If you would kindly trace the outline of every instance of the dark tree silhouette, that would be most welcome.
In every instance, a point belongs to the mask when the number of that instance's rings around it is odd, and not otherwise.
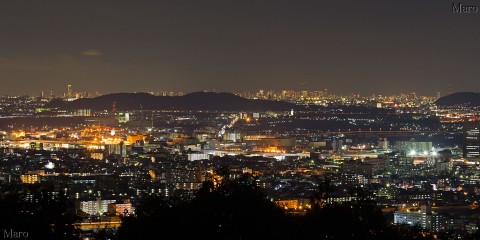
[[[393,228],[387,224],[382,213],[369,196],[369,192],[362,188],[352,188],[351,194],[357,197],[355,201],[339,204],[326,201],[335,189],[328,180],[319,184],[319,191],[312,199],[313,206],[305,216],[286,215],[283,210],[270,201],[255,184],[255,179],[250,175],[243,175],[237,179],[231,179],[226,171],[221,171],[221,182],[215,184],[212,180],[206,181],[191,201],[153,197],[146,197],[137,208],[135,216],[124,217],[122,225],[119,229],[117,237],[121,239],[142,239],[152,235],[159,238],[166,237],[182,239],[318,239],[425,239],[420,231],[398,227]]]
[[[309,210],[305,216],[297,218],[296,221],[300,238],[311,238],[316,237],[324,239],[422,239],[425,237],[418,231],[401,231],[388,225],[381,211],[377,206],[376,202],[372,200],[372,194],[368,190],[357,185],[347,188],[343,192],[348,193],[352,197],[352,201],[346,202],[333,202],[327,198],[334,197],[336,189],[328,178],[319,181],[319,190],[312,198],[313,207]]]
[[[21,232],[27,232],[30,239],[78,239],[78,230],[72,225],[76,219],[72,204],[61,191],[58,195],[53,196],[49,193],[48,188],[40,190],[31,188],[30,190],[39,190],[34,192],[32,201],[26,201],[23,194],[12,193],[4,194],[0,200],[0,225],[3,229]]]
[[[254,179],[249,175],[244,175],[238,179],[234,180],[228,178],[224,175],[220,184],[216,186],[210,181],[205,182],[192,201],[172,200],[156,197],[146,198],[138,208],[135,216],[125,217],[118,233],[120,239],[142,238],[148,236],[175,236],[179,239],[249,239],[270,238],[276,236],[281,237],[282,228],[286,217],[282,210],[264,196],[261,190],[256,187]]]

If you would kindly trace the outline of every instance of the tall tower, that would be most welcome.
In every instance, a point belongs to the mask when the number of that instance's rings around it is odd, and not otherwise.
[[[68,86],[67,84],[67,97],[70,98],[73,96],[72,87],[73,86],[69,84]]]

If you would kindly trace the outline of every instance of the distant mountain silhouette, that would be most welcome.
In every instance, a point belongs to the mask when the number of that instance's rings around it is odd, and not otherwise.
[[[146,93],[119,93],[109,94],[93,98],[84,98],[68,102],[57,99],[52,101],[45,106],[52,108],[54,107],[68,110],[81,109],[104,110],[111,110],[114,102],[117,110],[172,110],[176,109],[181,110],[205,110],[260,111],[265,111],[269,110],[276,111],[287,111],[296,107],[290,103],[279,101],[261,100],[247,99],[228,93],[200,92],[196,92],[180,96],[156,96]]]
[[[464,105],[473,107],[478,106],[480,106],[480,93],[468,92],[458,92],[442,97],[435,102],[438,106],[447,106]]]

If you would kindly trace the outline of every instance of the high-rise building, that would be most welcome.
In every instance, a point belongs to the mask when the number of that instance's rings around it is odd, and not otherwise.
[[[480,121],[466,121],[463,125],[463,156],[467,158],[480,158]]]
[[[72,85],[68,84],[70,85],[67,85],[67,98],[71,98],[73,96]]]
[[[416,141],[413,139],[409,140],[411,141],[396,141],[395,143],[395,147],[400,150],[410,155],[414,155],[421,154],[426,152],[428,153],[432,150],[432,146],[433,148],[432,142],[422,142]]]
[[[37,174],[23,174],[25,175],[21,175],[20,178],[22,183],[31,184],[37,183],[41,181],[40,180],[41,176]]]
[[[104,200],[100,198],[102,197],[97,197],[96,200],[84,201],[80,201],[79,204],[79,209],[84,212],[90,215],[94,215],[103,214],[103,213],[108,211],[108,208],[109,204],[113,204],[117,202],[114,200]]]
[[[447,224],[447,219],[443,216],[431,211],[431,207],[426,205],[422,205],[419,211],[409,211],[411,210],[403,211],[398,211],[394,212],[394,224],[404,224],[412,226],[417,226],[424,229],[427,229],[434,232],[439,232],[443,230]]]
[[[229,129],[227,129],[224,134],[223,136],[223,140],[225,141],[240,142],[242,141],[242,133],[238,132],[240,131]]]
[[[389,149],[389,140],[388,142],[387,138],[382,138],[384,139],[380,139],[378,142],[378,148],[385,149]]]
[[[415,226],[416,225],[424,229],[429,229],[431,225],[431,207],[427,206],[421,206],[421,209],[417,211],[396,211],[394,214],[394,224],[406,224],[411,226]]]

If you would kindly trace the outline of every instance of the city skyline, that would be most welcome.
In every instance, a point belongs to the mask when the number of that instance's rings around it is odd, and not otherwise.
[[[192,92],[207,89],[232,92],[252,91],[259,89],[281,89],[304,90],[326,89],[337,94],[358,93],[362,95],[414,92],[420,95],[434,95],[439,92],[477,91],[479,73],[476,56],[480,52],[478,31],[474,31],[478,14],[452,13],[452,3],[447,1],[395,2],[369,1],[368,3],[349,1],[322,3],[315,1],[296,3],[289,1],[262,2],[250,1],[225,2],[221,1],[190,1],[135,4],[113,2],[68,4],[57,0],[52,5],[7,1],[1,3],[0,26],[3,30],[0,48],[0,78],[3,84],[0,95],[38,94],[39,90],[61,92],[67,83],[89,92],[136,92],[148,89],[169,89],[173,91]]]
[[[58,239],[140,239],[153,238],[202,239],[434,239],[480,239],[480,103],[479,32],[480,2],[471,0],[456,2],[441,0],[402,1],[367,0],[303,1],[283,0],[62,1],[0,1],[0,228],[3,238]]]
[[[149,93],[155,95],[160,95],[163,93],[174,93],[174,95],[181,95],[199,92],[206,92],[229,93],[237,95],[242,95],[246,93],[254,94],[264,90],[266,95],[269,91],[277,93],[281,93],[282,91],[297,92],[324,92],[336,96],[359,96],[363,97],[378,96],[397,96],[414,94],[418,96],[425,96],[432,97],[445,96],[459,92],[471,92],[478,93],[479,91],[475,89],[454,89],[454,87],[450,85],[443,91],[419,92],[414,89],[403,91],[387,91],[367,92],[353,91],[349,92],[345,91],[335,91],[330,89],[324,88],[257,88],[233,90],[231,89],[216,89],[218,88],[206,89],[199,88],[197,89],[178,89],[168,88],[120,89],[116,91],[109,89],[97,89],[85,88],[83,89],[75,88],[73,93],[87,93],[91,97],[99,96],[108,94],[125,93]],[[67,92],[66,90],[68,85],[38,89],[30,91],[22,91],[18,90],[14,91],[4,92],[0,96],[41,96],[43,92],[45,97],[51,96],[58,97],[63,97]]]
[[[10,97],[17,96],[26,96],[48,98],[69,98],[73,99],[94,97],[111,94],[126,93],[146,93],[158,96],[180,96],[193,93],[206,92],[227,93],[237,95],[242,97],[259,95],[268,96],[272,95],[279,96],[284,94],[289,95],[293,94],[298,95],[303,93],[308,94],[320,94],[323,96],[335,96],[339,97],[344,96],[369,97],[395,97],[400,96],[435,97],[437,98],[449,95],[455,93],[469,92],[478,93],[478,91],[467,90],[454,92],[450,87],[447,92],[443,93],[439,91],[434,93],[426,94],[418,94],[414,91],[408,92],[393,92],[389,94],[385,94],[381,92],[377,92],[368,94],[362,94],[358,92],[343,93],[339,92],[334,92],[328,89],[281,89],[269,88],[263,89],[259,88],[250,90],[230,91],[232,90],[202,89],[195,89],[191,91],[187,91],[167,89],[146,89],[135,91],[124,91],[114,92],[106,90],[96,89],[89,91],[82,89],[77,89],[74,85],[68,84],[58,91],[51,89],[42,89],[36,92],[29,93],[9,94],[4,94],[0,96]]]

